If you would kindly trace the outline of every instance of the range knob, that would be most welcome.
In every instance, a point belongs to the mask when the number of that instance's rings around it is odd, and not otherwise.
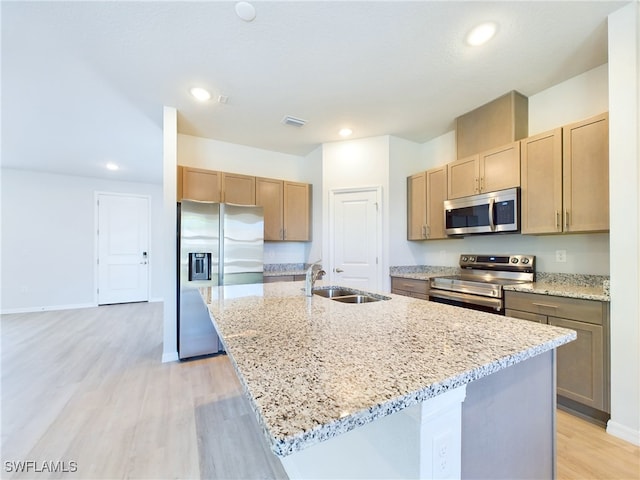
[[[468,261],[468,257],[464,256],[462,258],[463,263],[464,262]]]
[[[511,263],[516,264],[519,262],[518,258],[512,258],[511,261]]]
[[[472,256],[470,258],[469,256],[469,261],[471,262],[475,262],[476,260],[476,258]]]
[[[528,264],[529,263],[529,259],[525,257],[525,258],[522,259],[522,263],[524,264]]]

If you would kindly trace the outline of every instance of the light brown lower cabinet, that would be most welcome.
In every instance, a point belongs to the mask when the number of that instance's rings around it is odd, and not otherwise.
[[[577,340],[557,348],[557,390],[559,404],[563,404],[563,399],[569,399],[569,407],[574,408],[574,402],[587,408],[579,412],[592,417],[592,409],[602,412],[610,413],[609,315],[609,303],[589,300],[515,292],[505,292],[505,314],[511,317],[523,319],[575,330],[577,334]]]
[[[296,281],[302,281],[306,279],[306,275],[281,275],[277,276],[263,276],[263,283],[291,282]]]
[[[403,278],[404,277],[391,277],[391,293],[426,300],[428,300],[429,288],[429,281],[427,280]]]

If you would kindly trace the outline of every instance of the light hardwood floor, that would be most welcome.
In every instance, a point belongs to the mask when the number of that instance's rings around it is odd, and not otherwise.
[[[90,309],[3,315],[0,321],[2,354],[2,453],[1,478],[152,479],[246,479],[287,478],[279,462],[268,448],[229,361],[224,355],[186,362],[161,363],[162,347],[162,305],[157,302],[98,307]],[[558,479],[640,479],[640,449],[606,434],[602,429],[562,412],[558,412]],[[14,471],[19,461],[32,461],[42,471],[45,462],[63,461],[67,469],[77,466],[77,472],[37,473],[33,471],[20,473]]]

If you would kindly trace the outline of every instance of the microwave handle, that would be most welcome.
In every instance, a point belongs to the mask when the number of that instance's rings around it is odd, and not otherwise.
[[[494,211],[495,199],[491,198],[489,202],[489,222],[491,230],[491,231],[495,231],[494,215]]]

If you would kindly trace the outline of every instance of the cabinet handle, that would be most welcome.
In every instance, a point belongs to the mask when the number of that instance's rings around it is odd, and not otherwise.
[[[430,236],[430,227],[428,224],[426,227],[426,238],[429,238]]]
[[[532,303],[532,305],[539,307],[546,308],[557,309],[558,307],[559,306],[546,304],[538,303]]]
[[[422,236],[423,238],[427,238],[426,225],[423,225],[422,228]]]
[[[476,188],[475,186],[475,193],[479,193],[480,192],[479,187],[479,179],[477,176],[475,179]]]
[[[560,219],[560,213],[557,209],[555,212],[556,218],[556,230],[559,231],[561,230]]]
[[[565,230],[568,231],[569,227],[569,214],[568,210],[565,210]]]
[[[484,191],[484,177],[480,177],[480,190],[481,192]]]

